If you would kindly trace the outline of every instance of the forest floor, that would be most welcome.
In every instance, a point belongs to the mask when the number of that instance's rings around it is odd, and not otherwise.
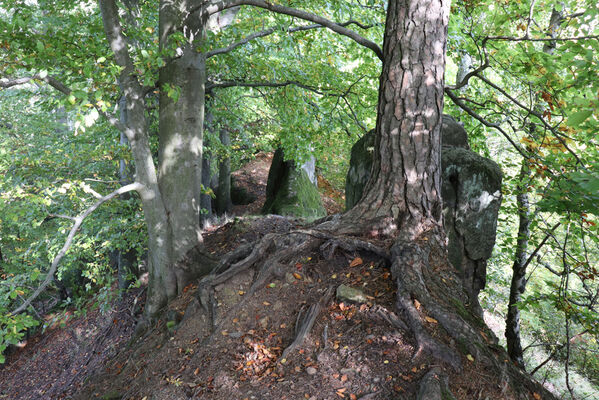
[[[418,394],[420,380],[437,361],[426,356],[413,357],[416,345],[412,336],[396,328],[388,316],[395,317],[395,290],[386,261],[372,254],[337,250],[329,260],[319,253],[298,253],[282,270],[254,293],[249,292],[255,273],[250,269],[215,287],[213,293],[213,309],[207,311],[200,305],[198,284],[189,285],[182,295],[170,304],[162,319],[143,336],[134,336],[134,322],[142,308],[144,289],[133,289],[104,312],[93,306],[79,315],[62,312],[60,321],[30,339],[25,347],[10,355],[0,370],[0,399],[209,399],[213,400],[278,399],[338,400],[413,399]],[[238,217],[226,223],[212,226],[205,234],[206,247],[219,257],[243,244],[252,243],[270,233],[284,233],[301,226],[301,221],[275,216],[261,217],[240,215],[257,213],[262,205],[270,159],[265,154],[236,173],[236,181],[258,197],[255,203],[233,210]],[[497,377],[477,365],[463,353],[464,372],[458,374],[448,369],[449,387],[456,399],[513,399],[510,391],[499,385]],[[322,306],[303,341],[283,358],[283,352],[294,340],[301,322],[318,305]],[[361,291],[362,299],[353,302],[339,298],[335,293],[342,284]],[[330,213],[339,212],[341,207],[327,196],[325,206]],[[451,340],[438,329],[437,340],[447,343]],[[535,392],[523,398],[540,399]],[[429,317],[425,323],[433,325],[438,322]]]

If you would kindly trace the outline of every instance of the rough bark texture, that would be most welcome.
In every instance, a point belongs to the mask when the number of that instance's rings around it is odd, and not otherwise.
[[[501,185],[502,175],[499,166],[491,160],[484,158],[469,150],[466,131],[451,116],[443,115],[442,132],[442,190],[444,225],[448,240],[448,256],[469,296],[468,307],[482,316],[482,311],[478,302],[478,295],[486,282],[486,262],[491,256],[495,241],[498,213],[501,200]],[[374,131],[364,136],[353,146],[346,184],[346,204],[349,209],[358,201],[370,174],[372,163],[372,148],[374,141]]]
[[[442,210],[440,196],[441,174],[440,163],[441,137],[440,133],[443,98],[446,35],[448,16],[448,5],[438,1],[412,1],[390,0],[388,8],[383,52],[384,60],[380,81],[378,114],[374,152],[373,175],[360,202],[346,214],[345,220],[360,221],[361,226],[366,225],[373,234],[391,234],[400,231],[407,237],[415,236],[428,229],[441,226]]]

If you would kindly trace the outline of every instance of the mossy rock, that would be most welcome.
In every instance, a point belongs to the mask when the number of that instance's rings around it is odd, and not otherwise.
[[[266,200],[261,213],[268,214],[275,214],[308,218],[316,218],[326,216],[326,211],[323,205],[317,188],[310,180],[306,172],[302,169],[296,167],[294,161],[285,161],[282,149],[279,149],[275,152],[269,173],[266,191]]]
[[[450,116],[444,115],[442,119],[442,152],[441,156],[442,172],[442,191],[444,223],[448,239],[448,257],[463,283],[469,298],[468,307],[478,313],[482,313],[477,297],[479,292],[484,288],[486,281],[486,264],[491,255],[495,242],[498,213],[501,202],[501,187],[502,173],[500,168],[496,163],[469,150],[467,134],[463,127]],[[359,201],[370,176],[374,153],[375,131],[370,131],[359,140],[352,148],[350,163],[346,181],[346,208],[350,209]]]

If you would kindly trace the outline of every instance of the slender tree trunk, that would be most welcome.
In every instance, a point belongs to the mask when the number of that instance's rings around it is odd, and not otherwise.
[[[529,167],[528,162],[525,158],[522,162],[517,189],[517,205],[519,220],[519,225],[517,241],[514,257],[513,272],[511,283],[505,334],[507,343],[508,353],[513,362],[519,367],[524,368],[523,352],[520,337],[520,313],[517,305],[520,301],[526,287],[526,272],[527,250],[529,237],[530,221],[529,214],[530,212],[528,194],[526,188],[529,177]]]
[[[207,191],[213,187],[212,182],[213,175],[211,171],[214,158],[211,153],[210,143],[204,140],[204,147],[202,161],[202,186],[203,188],[201,196],[201,207],[200,224],[203,228],[213,216],[212,207],[212,196]]]
[[[129,277],[133,271],[133,265],[135,261],[136,255],[134,251],[130,249],[126,250],[127,251],[117,250],[116,251],[115,261],[117,266],[118,286],[121,291],[121,294],[128,288],[132,281]],[[123,159],[119,159],[119,182],[121,186],[124,186],[133,183],[133,169],[130,163]],[[127,125],[128,121],[127,104],[125,96],[122,96],[119,101],[120,121],[123,125]],[[119,141],[120,145],[128,147],[129,143],[125,134],[121,130]],[[131,197],[131,193],[126,193],[120,196],[123,199],[128,199]]]
[[[384,60],[380,83],[378,113],[372,174],[359,203],[347,213],[344,219],[366,227],[371,233],[388,235],[400,232],[408,237],[414,237],[431,228],[440,229],[442,216],[441,189],[441,137],[440,133],[443,102],[446,39],[449,7],[447,2],[436,0],[411,1],[407,0],[389,0],[383,52]]]
[[[519,225],[516,249],[514,253],[513,273],[511,282],[505,333],[508,353],[513,362],[519,367],[525,369],[520,332],[520,313],[517,306],[526,288],[526,272],[527,252],[531,221],[527,183],[530,178],[530,166],[527,159],[523,159],[518,179],[517,194],[517,205],[519,220]],[[557,11],[554,7],[550,18],[550,22],[547,32],[550,37],[555,38],[558,34],[563,17],[563,12]],[[553,54],[557,43],[553,41],[549,41],[544,44],[543,51],[547,54]],[[530,124],[530,131],[531,135],[535,134],[534,124]],[[538,109],[539,105],[534,108]]]

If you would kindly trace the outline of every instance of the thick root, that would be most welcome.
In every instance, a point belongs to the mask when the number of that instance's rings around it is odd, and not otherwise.
[[[217,285],[225,283],[233,277],[251,268],[255,269],[254,279],[249,289],[242,299],[229,311],[233,313],[240,309],[253,294],[267,283],[271,278],[284,276],[285,270],[294,264],[298,255],[310,252],[320,251],[326,259],[332,258],[334,252],[339,248],[349,252],[363,251],[372,253],[387,260],[391,259],[387,251],[369,242],[354,238],[336,236],[329,233],[313,229],[307,230],[298,230],[285,233],[269,233],[255,243],[244,245],[223,257],[217,268],[200,282],[197,295],[200,303],[213,322],[213,334],[219,330],[223,320],[218,324],[217,307],[214,300],[214,289]],[[306,320],[305,324],[310,321]]]
[[[327,305],[331,298],[333,291],[333,287],[330,287],[320,300],[310,306],[305,316],[297,321],[295,329],[295,339],[283,352],[278,361],[281,361],[287,358],[290,353],[298,347],[301,346],[305,339],[312,329],[313,325],[321,311]],[[298,317],[302,316],[300,312]]]
[[[455,398],[450,391],[448,387],[448,379],[441,369],[437,367],[433,368],[421,379],[417,400],[455,400]]]

